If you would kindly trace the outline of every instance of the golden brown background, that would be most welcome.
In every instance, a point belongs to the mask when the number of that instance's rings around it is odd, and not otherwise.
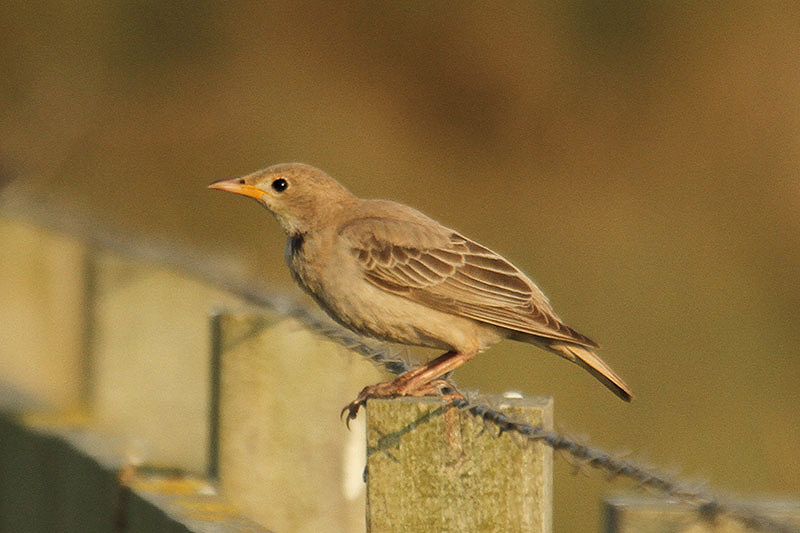
[[[526,345],[505,342],[458,372],[460,384],[490,392],[513,390],[555,396],[557,427],[614,450],[624,450],[728,494],[747,495],[800,493],[800,275],[800,13],[793,2],[648,2],[390,3],[89,1],[4,3],[0,15],[0,179],[38,194],[45,201],[89,214],[103,230],[131,232],[149,240],[194,247],[241,264],[287,290],[295,290],[282,263],[282,236],[276,224],[255,203],[204,189],[207,182],[293,159],[323,167],[359,195],[404,201],[504,254],[533,276],[569,323],[602,343],[602,356],[632,385],[638,399],[626,406],[579,369]],[[608,484],[598,475],[572,475],[573,465],[557,460],[555,531],[590,531],[598,528],[601,495],[630,487]]]

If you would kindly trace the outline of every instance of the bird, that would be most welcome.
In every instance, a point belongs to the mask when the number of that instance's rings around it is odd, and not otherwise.
[[[390,380],[365,387],[343,411],[350,422],[370,398],[458,394],[446,378],[450,372],[504,339],[526,342],[553,353],[581,366],[625,402],[633,399],[631,389],[596,353],[597,343],[564,323],[554,311],[547,297],[527,275],[498,253],[406,205],[392,201],[359,198],[324,171],[303,163],[282,163],[236,178],[217,181],[207,187],[253,198],[273,215],[287,236],[284,257],[293,278],[333,320],[359,334],[389,342],[444,350],[443,354]]]

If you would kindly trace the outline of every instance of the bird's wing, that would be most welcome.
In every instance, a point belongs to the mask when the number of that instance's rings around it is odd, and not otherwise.
[[[440,311],[469,318],[510,330],[547,338],[567,341],[590,347],[597,347],[596,343],[562,323],[552,309],[546,297],[532,281],[502,256],[471,240],[428,219],[424,221],[397,220],[380,217],[365,217],[350,220],[340,231],[361,267],[366,280],[383,290],[402,296]]]

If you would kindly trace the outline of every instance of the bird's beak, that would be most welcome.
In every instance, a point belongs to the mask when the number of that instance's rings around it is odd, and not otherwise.
[[[242,183],[242,178],[235,178],[217,181],[209,185],[208,188],[230,192],[261,200],[265,195],[263,190],[255,186]]]

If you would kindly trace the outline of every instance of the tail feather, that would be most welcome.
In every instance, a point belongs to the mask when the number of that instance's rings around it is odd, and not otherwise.
[[[574,362],[585,369],[615,394],[623,400],[628,402],[632,400],[633,394],[628,386],[603,360],[588,348],[578,345],[559,342],[552,342],[546,347],[555,353],[569,360]]]

